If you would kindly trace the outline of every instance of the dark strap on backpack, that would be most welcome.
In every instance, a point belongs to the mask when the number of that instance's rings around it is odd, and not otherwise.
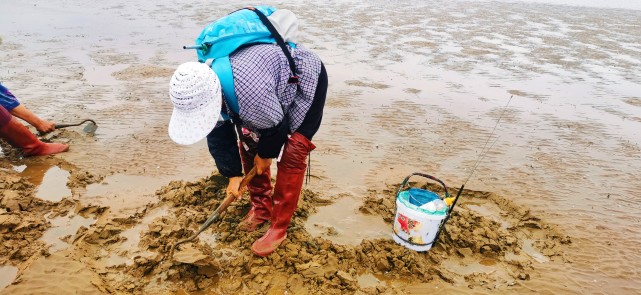
[[[288,61],[289,66],[291,71],[291,75],[289,79],[288,78],[288,83],[295,84],[299,83],[299,78],[297,74],[296,66],[293,58],[289,50],[287,49],[286,44],[282,36],[278,32],[271,22],[269,20],[262,12],[257,9],[253,7],[247,7],[246,9],[253,11],[257,14],[259,18],[262,22],[268,29],[285,55]]]

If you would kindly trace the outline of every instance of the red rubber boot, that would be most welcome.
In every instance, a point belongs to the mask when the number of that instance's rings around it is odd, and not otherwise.
[[[289,225],[297,204],[301,191],[307,165],[306,160],[308,155],[316,146],[304,136],[299,133],[294,133],[289,139],[285,146],[281,160],[278,164],[278,169],[276,183],[273,196],[274,205],[271,217],[271,224],[269,229],[261,238],[254,242],[251,248],[256,255],[264,257],[272,253],[282,242],[287,236],[286,231]]]
[[[250,195],[250,199],[252,206],[248,213],[238,225],[239,229],[250,232],[254,231],[260,226],[266,222],[271,218],[272,208],[272,200],[271,196],[272,190],[270,170],[268,169],[261,175],[257,175],[249,182],[247,187]],[[241,142],[239,146],[243,167],[246,172],[250,171],[254,165],[254,159],[255,153],[252,153],[245,150]]]
[[[23,156],[37,156],[54,154],[64,152],[68,150],[69,146],[65,144],[57,143],[45,143],[38,140],[36,136],[30,132],[28,128],[21,124],[17,119],[12,117],[10,121],[5,125],[0,127],[0,137],[6,140],[11,145],[22,150]]]

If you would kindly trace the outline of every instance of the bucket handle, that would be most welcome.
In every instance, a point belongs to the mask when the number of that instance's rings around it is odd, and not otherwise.
[[[406,177],[401,184],[396,194],[397,198],[402,190],[404,189],[407,184],[407,183],[412,176],[422,176],[422,177],[430,179],[437,182],[442,185],[445,191],[445,198],[449,198],[450,196],[448,192],[447,185],[446,187],[445,183],[437,178],[427,174],[416,172],[415,172]]]

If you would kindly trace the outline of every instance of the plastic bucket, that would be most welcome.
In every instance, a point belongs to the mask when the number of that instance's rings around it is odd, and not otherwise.
[[[409,190],[401,191],[409,178],[413,175],[419,175],[428,177],[427,175],[415,173],[407,177],[399,189],[396,201],[396,214],[394,220],[392,237],[398,243],[412,250],[419,251],[427,251],[432,247],[439,232],[443,222],[448,216],[446,212],[437,212],[431,213],[418,207],[421,205],[440,197],[435,193],[430,191],[413,188]],[[430,176],[429,178],[440,182],[445,188],[445,185],[439,180]],[[448,195],[446,187],[446,196],[450,196]]]

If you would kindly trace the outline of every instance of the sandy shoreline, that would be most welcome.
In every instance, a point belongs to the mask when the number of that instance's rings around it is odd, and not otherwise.
[[[462,292],[498,292],[578,293],[593,292],[631,294],[641,291],[636,272],[641,266],[638,256],[641,168],[641,80],[641,37],[640,11],[526,3],[452,2],[399,3],[343,1],[321,4],[304,2],[283,4],[302,18],[303,43],[320,54],[330,74],[330,90],[324,122],[316,140],[318,148],[312,155],[313,180],[307,188],[319,199],[303,206],[288,246],[301,246],[311,255],[255,261],[247,251],[251,238],[238,236],[230,231],[247,207],[242,203],[213,232],[230,234],[216,239],[215,247],[201,240],[194,249],[216,260],[163,265],[161,244],[185,235],[164,220],[179,210],[188,218],[180,221],[184,228],[194,227],[219,199],[207,199],[203,205],[177,202],[162,192],[175,188],[172,180],[184,181],[201,190],[215,167],[203,143],[177,148],[165,133],[171,107],[166,97],[166,82],[177,64],[194,58],[194,53],[179,48],[190,43],[205,23],[238,7],[221,2],[211,14],[200,8],[214,4],[201,2],[93,3],[27,1],[0,5],[2,81],[37,113],[62,123],[91,117],[100,124],[95,137],[86,136],[77,128],[54,133],[49,140],[72,143],[71,152],[49,159],[20,159],[7,148],[1,157],[2,223],[3,238],[31,241],[24,245],[11,242],[0,253],[0,274],[16,278],[4,293],[40,285],[53,291],[52,283],[36,281],[50,264],[59,282],[72,275],[85,278],[80,285],[64,285],[62,290],[126,293],[153,290],[193,292],[200,283],[214,293],[280,290],[297,287],[283,278],[296,274],[305,282],[316,281],[313,292],[420,293],[444,289]],[[472,238],[455,238],[425,255],[408,253],[391,241],[390,206],[382,201],[393,197],[389,190],[411,172],[426,172],[437,176],[456,189],[465,181],[507,100],[514,97],[494,135],[500,137],[467,184],[455,229],[464,230],[477,224],[494,229],[492,222],[511,221],[514,227],[489,238],[486,231],[471,232]],[[359,257],[364,248],[396,253],[386,261],[412,264],[398,257],[411,257],[428,274],[422,282],[415,268],[376,269],[375,257]],[[199,268],[220,268],[221,257],[242,261],[227,270],[241,281],[198,273]],[[498,253],[484,251],[475,241],[490,239],[502,248]],[[339,256],[339,263],[330,274],[310,263],[325,264]],[[352,224],[341,223],[338,211],[353,215]],[[150,279],[159,275],[167,284],[156,285]],[[532,220],[514,214],[528,209]],[[511,261],[517,248],[524,260]],[[277,273],[260,281],[259,272]],[[119,284],[125,277],[138,283]],[[517,240],[507,246],[509,236]],[[366,205],[376,210],[359,210]]]

